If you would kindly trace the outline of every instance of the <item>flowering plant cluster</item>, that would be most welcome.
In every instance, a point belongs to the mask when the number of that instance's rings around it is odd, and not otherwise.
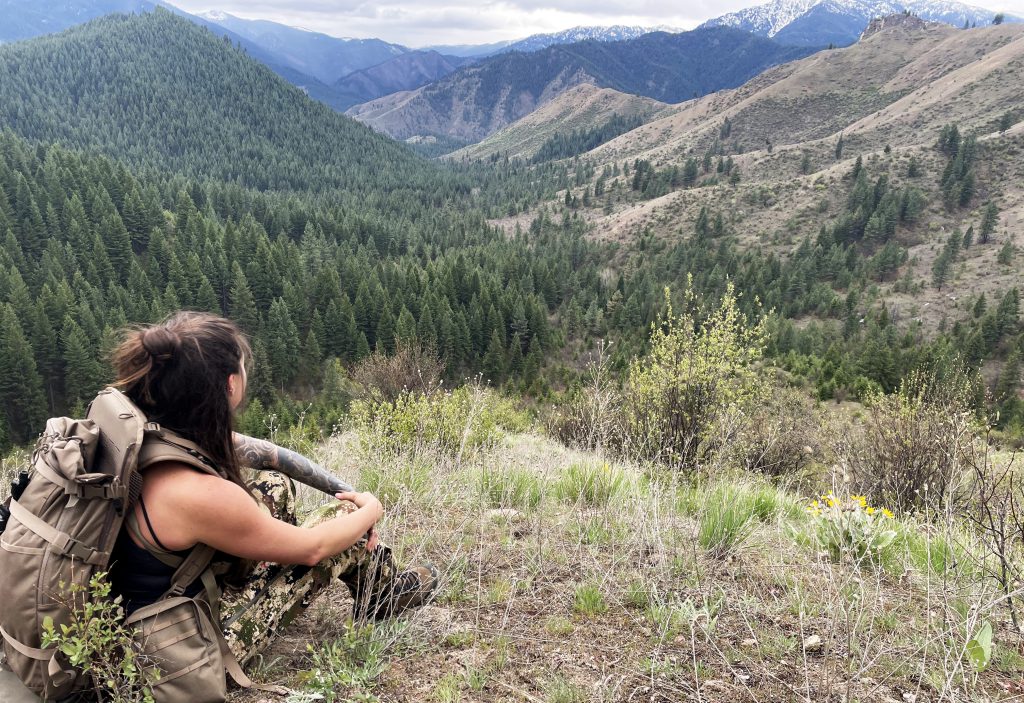
[[[819,500],[814,500],[806,510],[816,521],[818,543],[827,549],[832,559],[838,562],[846,554],[859,561],[868,558],[876,558],[892,544],[897,533],[889,527],[889,521],[894,517],[892,512],[885,508],[878,508],[869,505],[865,496],[854,495],[842,500],[830,492]]]

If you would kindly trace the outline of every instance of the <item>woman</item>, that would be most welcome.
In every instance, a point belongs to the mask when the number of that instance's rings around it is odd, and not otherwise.
[[[251,357],[246,338],[231,321],[206,313],[180,312],[160,324],[129,332],[114,354],[115,383],[153,422],[196,445],[220,474],[205,473],[183,463],[164,461],[146,467],[141,495],[113,552],[110,578],[115,592],[123,597],[127,614],[155,602],[169,589],[176,562],[197,545],[209,545],[235,566],[221,607],[222,627],[235,657],[244,663],[266,646],[271,635],[296,616],[318,591],[339,577],[354,595],[356,616],[378,618],[425,602],[437,585],[436,572],[428,565],[396,573],[389,550],[379,543],[374,527],[384,513],[380,502],[370,493],[340,492],[337,501],[302,526],[295,525],[293,485],[281,474],[265,474],[255,484],[244,481],[240,454],[250,459],[249,465],[303,461],[308,476],[311,462],[268,443],[232,434],[233,414],[244,398],[247,379],[245,360]],[[185,589],[185,596],[197,595],[205,588],[198,578]],[[240,574],[243,562],[257,562],[254,571]]]

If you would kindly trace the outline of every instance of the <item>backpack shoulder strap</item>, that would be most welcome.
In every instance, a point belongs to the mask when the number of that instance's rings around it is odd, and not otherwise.
[[[139,454],[137,470],[141,472],[151,466],[161,462],[172,461],[184,464],[204,473],[224,477],[215,462],[206,455],[198,445],[154,423],[148,423],[142,447]]]

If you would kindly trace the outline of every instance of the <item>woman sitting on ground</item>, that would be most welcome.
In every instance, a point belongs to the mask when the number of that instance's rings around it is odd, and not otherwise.
[[[302,526],[296,526],[293,483],[280,473],[264,473],[249,483],[243,477],[243,467],[299,469],[323,482],[324,472],[303,457],[264,442],[232,433],[233,415],[245,396],[247,377],[245,363],[251,356],[246,338],[231,321],[209,314],[182,311],[160,324],[128,332],[114,354],[115,384],[155,423],[198,446],[221,475],[213,475],[173,461],[146,466],[141,496],[114,549],[110,576],[114,592],[122,596],[127,614],[155,602],[168,590],[175,567],[168,566],[198,544],[210,545],[234,564],[220,608],[222,629],[236,658],[243,664],[266,646],[271,636],[308,606],[313,596],[337,578],[346,584],[354,597],[356,618],[381,618],[424,603],[437,585],[436,574],[431,566],[421,566],[398,573],[388,548],[380,544],[374,527],[384,513],[380,502],[370,493],[338,492],[337,500]],[[198,577],[183,593],[191,598],[205,589]]]

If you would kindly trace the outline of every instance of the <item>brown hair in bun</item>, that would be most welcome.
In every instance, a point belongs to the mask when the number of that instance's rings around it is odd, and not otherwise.
[[[153,421],[198,444],[233,481],[243,485],[232,436],[233,416],[227,393],[228,376],[238,372],[245,360],[251,358],[250,346],[241,330],[230,320],[207,313],[184,311],[172,315],[162,322],[151,326],[130,328],[113,354],[112,362],[116,377],[115,384]]]

